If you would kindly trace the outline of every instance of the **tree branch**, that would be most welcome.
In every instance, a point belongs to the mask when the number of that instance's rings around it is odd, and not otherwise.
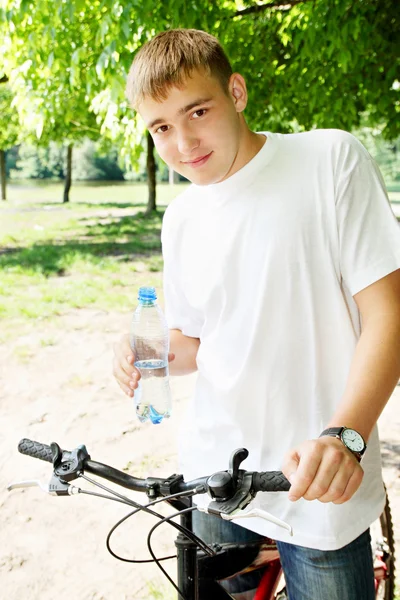
[[[244,16],[253,13],[257,13],[262,12],[268,9],[271,9],[283,11],[288,11],[294,6],[298,4],[308,2],[309,0],[284,0],[281,2],[263,4],[259,4],[252,6],[246,8],[235,12],[231,17]]]
[[[95,133],[99,134],[100,130],[100,127],[99,129],[95,129],[95,128],[83,125],[81,123],[71,120],[70,123],[74,125],[80,130],[91,131]]]

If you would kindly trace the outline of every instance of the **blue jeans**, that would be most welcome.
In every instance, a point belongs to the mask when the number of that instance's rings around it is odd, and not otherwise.
[[[366,531],[348,545],[338,550],[330,551],[322,551],[277,541],[282,566],[285,576],[288,596],[289,600],[375,600],[373,561],[369,531]],[[234,542],[239,543],[260,541],[264,538],[256,533],[216,517],[195,511],[193,515],[193,528],[196,534],[209,543],[224,543]],[[243,598],[250,597],[244,592],[256,589],[262,574],[261,570],[227,580],[223,586],[232,594],[244,593]]]

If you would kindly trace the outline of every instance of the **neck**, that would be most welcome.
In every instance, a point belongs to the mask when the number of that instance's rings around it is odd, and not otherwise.
[[[240,115],[240,126],[238,150],[235,158],[226,176],[220,181],[224,181],[234,174],[247,164],[260,151],[267,139],[264,135],[255,133],[249,129],[242,115]]]

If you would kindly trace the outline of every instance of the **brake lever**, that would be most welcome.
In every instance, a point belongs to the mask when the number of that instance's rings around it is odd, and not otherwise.
[[[233,521],[237,519],[255,517],[259,517],[281,527],[289,532],[290,536],[293,536],[293,528],[289,524],[266,511],[258,508],[254,508],[248,511],[238,510],[231,514],[221,513],[220,515],[224,520]]]
[[[7,490],[12,491],[13,489],[33,487],[39,487],[42,491],[51,495],[58,496],[62,496],[78,494],[81,488],[62,482],[56,477],[53,474],[49,482],[50,483],[44,483],[38,480],[25,480],[12,483],[7,486]]]

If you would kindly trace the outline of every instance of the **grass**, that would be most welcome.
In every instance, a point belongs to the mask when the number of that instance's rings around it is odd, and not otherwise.
[[[148,585],[149,600],[176,600],[177,593],[172,586],[167,584],[158,586],[153,583],[151,581]]]
[[[13,354],[16,359],[17,359],[19,363],[24,364],[25,364],[29,363],[31,359],[34,355],[34,351],[32,348],[25,346],[16,346],[13,350]]]
[[[24,181],[16,181],[10,180],[7,189],[8,202],[13,206],[24,206],[28,204],[34,207],[40,204],[48,206],[48,210],[61,206],[74,211],[78,208],[83,209],[94,204],[108,208],[112,207],[121,208],[143,207],[146,203],[147,195],[147,183],[117,182],[73,182],[70,194],[70,203],[62,206],[63,182],[52,182],[47,180],[39,181],[28,180]],[[167,184],[160,184],[156,187],[159,194],[159,204],[167,204],[176,194],[178,190],[183,189],[183,184],[171,186]]]
[[[62,185],[55,184],[42,187],[10,186],[9,201],[0,207],[0,319],[9,326],[3,327],[0,341],[7,338],[7,332],[17,321],[24,322],[46,319],[64,314],[70,310],[88,307],[105,310],[128,310],[135,304],[137,287],[147,284],[161,288],[162,263],[160,237],[163,212],[171,199],[182,190],[183,186],[158,185],[158,212],[147,218],[143,217],[147,201],[147,189],[146,185],[92,186],[77,186],[72,188],[71,202],[65,205],[60,202]]]
[[[51,346],[55,346],[57,344],[57,340],[55,338],[51,337],[47,337],[45,338],[41,338],[40,341],[40,346],[43,348]]]
[[[147,200],[147,186],[143,184],[84,185],[77,183],[72,186],[70,203],[62,204],[62,183],[34,185],[29,181],[9,184],[8,201],[0,204],[0,318],[2,322],[0,341],[4,343],[15,331],[16,324],[21,323],[26,327],[40,319],[51,319],[75,309],[87,308],[122,311],[131,310],[135,304],[137,288],[141,285],[155,285],[161,291],[162,263],[160,237],[163,212],[171,199],[184,189],[185,184],[171,186],[167,184],[158,186],[158,212],[148,218],[143,218]],[[391,197],[395,203],[400,201],[400,192],[392,190]],[[28,360],[21,356],[19,360]]]

